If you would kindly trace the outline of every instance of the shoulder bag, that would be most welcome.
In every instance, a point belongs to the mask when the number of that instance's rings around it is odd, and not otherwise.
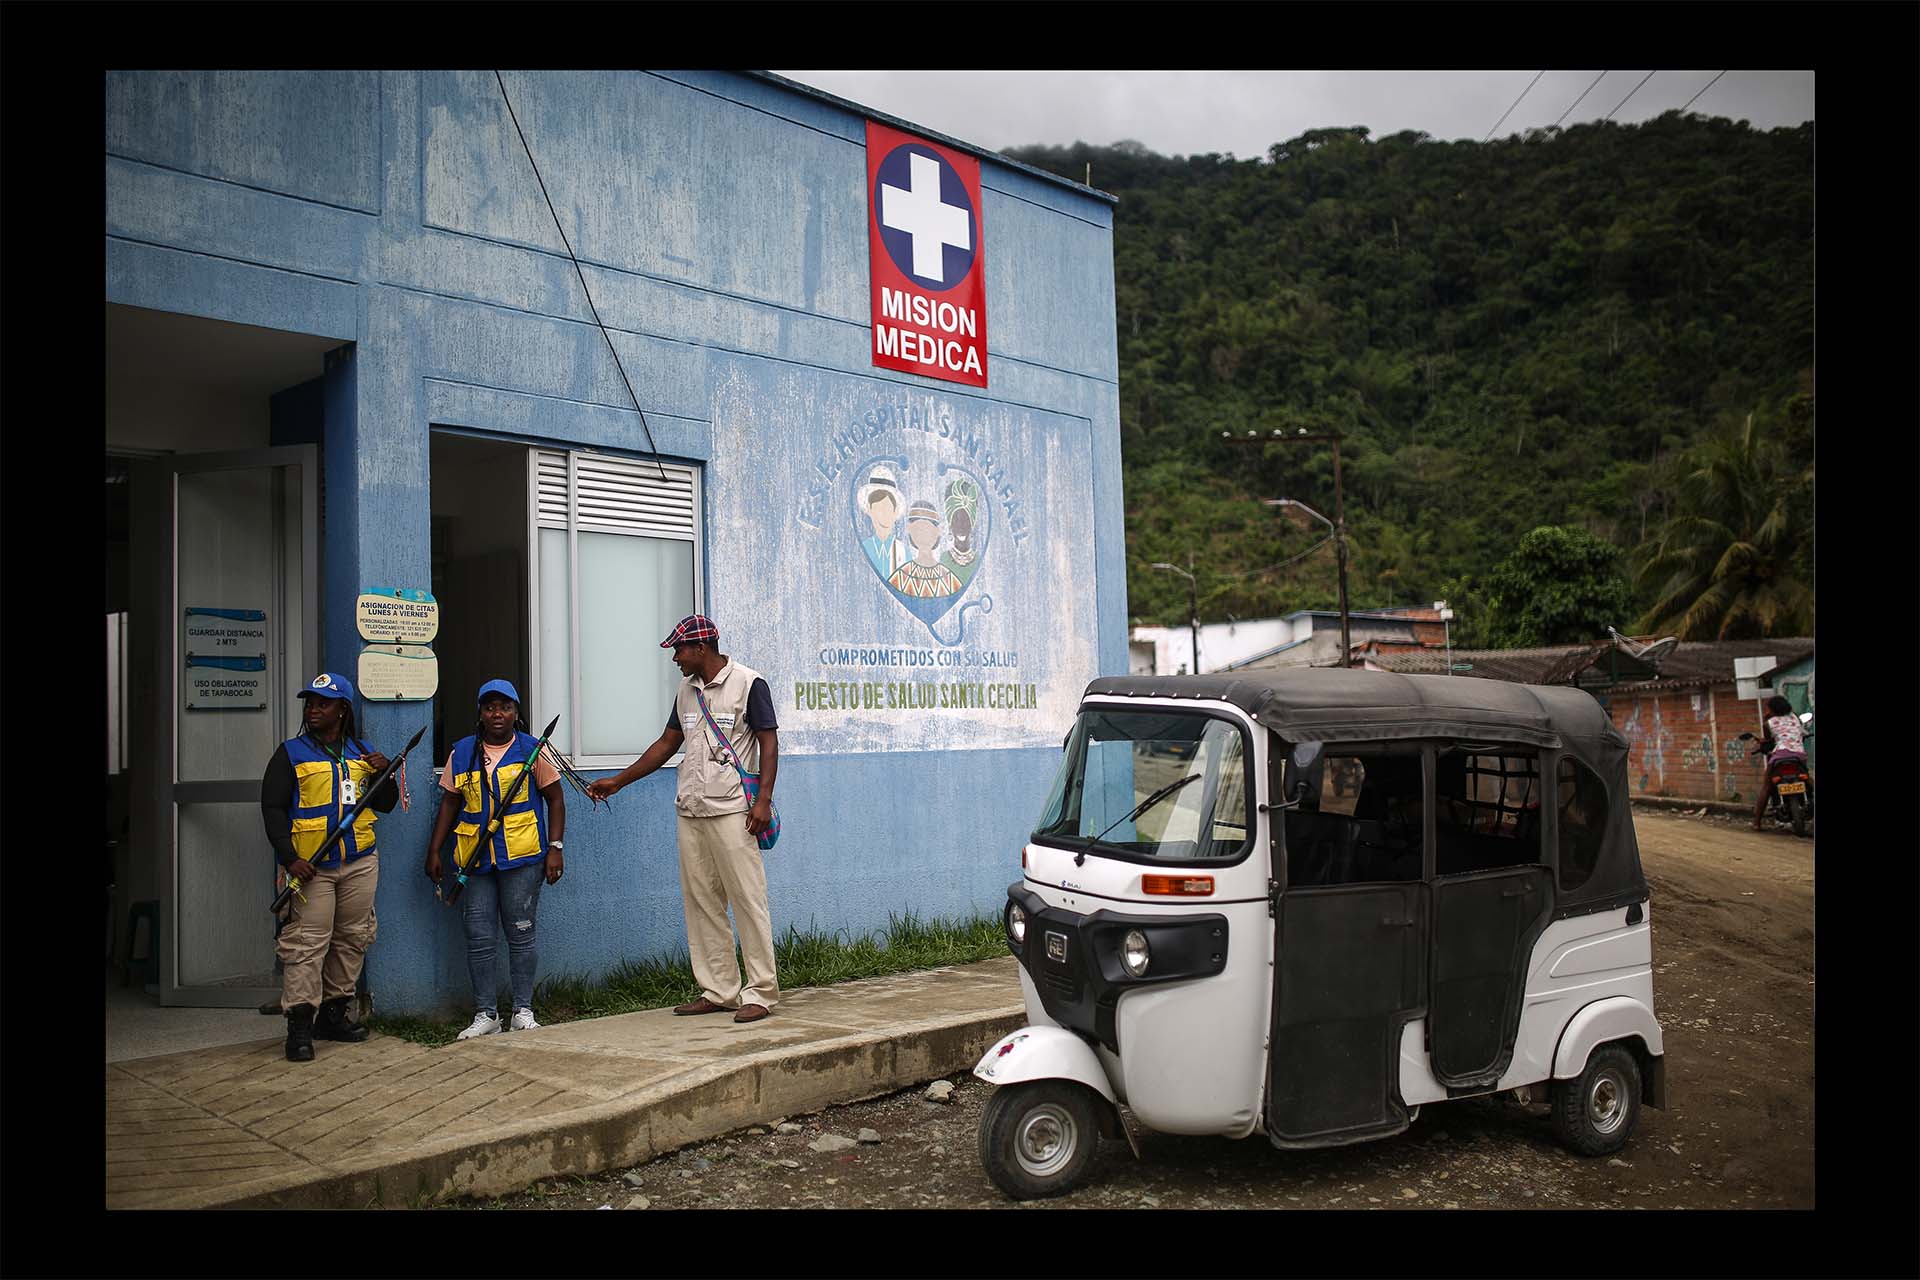
[[[717,739],[721,749],[738,774],[750,808],[757,800],[760,780],[758,773],[749,773],[742,768],[725,733],[720,730],[700,690],[693,689],[707,724]],[[758,847],[763,851],[771,850],[778,840],[781,824],[778,810],[770,798],[770,821],[765,830],[757,837]]]

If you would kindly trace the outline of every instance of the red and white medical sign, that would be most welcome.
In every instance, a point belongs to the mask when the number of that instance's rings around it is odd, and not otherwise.
[[[874,365],[981,387],[987,386],[983,227],[979,160],[868,120],[867,156]]]

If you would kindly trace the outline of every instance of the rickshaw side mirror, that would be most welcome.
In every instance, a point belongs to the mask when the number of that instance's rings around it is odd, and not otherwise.
[[[1320,757],[1324,744],[1318,741],[1295,743],[1290,757],[1293,768],[1290,794],[1270,807],[1285,810],[1295,808],[1302,804],[1309,791],[1309,782],[1303,775]]]

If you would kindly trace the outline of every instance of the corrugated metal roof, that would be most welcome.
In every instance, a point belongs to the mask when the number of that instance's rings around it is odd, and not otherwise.
[[[1785,666],[1813,651],[1813,639],[1804,637],[1682,643],[1657,663],[1658,676],[1645,677],[1649,665],[1620,652],[1617,671],[1623,678],[1610,688],[1625,691],[1733,682],[1733,659],[1773,655]],[[1597,643],[1500,650],[1452,650],[1453,664],[1471,663],[1472,670],[1462,675],[1534,684],[1569,684],[1590,668],[1603,675],[1608,672],[1610,641]],[[1371,660],[1384,669],[1404,674],[1444,673],[1448,668],[1445,652],[1427,651],[1374,654]],[[1578,682],[1588,687],[1592,680]]]
[[[1734,659],[1772,655],[1783,665],[1793,662],[1813,651],[1814,641],[1810,636],[1780,638],[1706,642],[1683,642],[1659,663],[1659,679],[1619,683],[1613,688],[1626,692],[1678,686],[1729,683],[1734,681]]]

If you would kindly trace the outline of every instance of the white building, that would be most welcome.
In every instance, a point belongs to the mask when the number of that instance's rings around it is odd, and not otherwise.
[[[1338,665],[1340,660],[1340,614],[1334,610],[1300,610],[1283,617],[1226,621],[1199,626],[1199,672],[1298,665]],[[1129,633],[1129,674],[1180,674],[1194,671],[1191,630],[1187,626],[1135,626]],[[1420,643],[1431,629],[1433,643],[1440,642],[1438,615],[1428,607],[1411,607],[1349,612],[1349,638],[1354,645],[1371,639]]]

